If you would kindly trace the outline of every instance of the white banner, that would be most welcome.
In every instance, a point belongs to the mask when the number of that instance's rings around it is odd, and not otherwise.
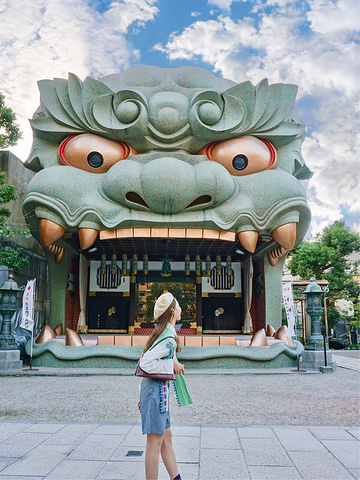
[[[34,307],[35,297],[36,279],[28,281],[23,295],[22,310],[22,315],[21,328],[23,328],[32,331],[34,323]]]
[[[283,283],[283,301],[287,317],[289,334],[291,336],[295,336],[294,328],[296,319],[296,313],[294,300],[293,295],[293,287],[292,283]]]

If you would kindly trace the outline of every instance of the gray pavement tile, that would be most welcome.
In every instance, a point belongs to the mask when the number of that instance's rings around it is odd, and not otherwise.
[[[123,435],[89,435],[80,445],[76,446],[68,457],[69,460],[109,460],[117,448],[120,444],[124,437]]]
[[[9,465],[18,459],[18,457],[0,457],[0,472],[7,466]]]
[[[32,423],[26,422],[9,422],[5,421],[0,423],[0,442],[1,442],[22,431],[26,429],[30,426],[32,425]]]
[[[288,467],[266,466],[249,466],[250,475],[252,480],[281,480],[279,479],[287,480],[292,479],[290,480],[300,479],[302,478],[299,473],[295,467]]]
[[[127,434],[121,444],[121,446],[138,447],[145,447],[146,445],[147,436],[146,435],[142,435],[142,431],[141,426],[135,425],[137,426],[133,426],[129,433]]]
[[[200,437],[201,431],[201,427],[199,426],[183,426],[177,425],[171,427],[172,432],[173,436],[184,436],[188,437],[192,436],[196,437]]]
[[[288,428],[274,427],[273,429],[275,433],[279,439],[284,448],[288,451],[325,451],[324,447],[319,440],[318,440],[305,428]]]
[[[335,427],[320,426],[316,427],[309,427],[308,429],[320,440],[353,440],[354,438],[349,431],[345,428],[339,427]]]
[[[360,468],[360,445],[359,441],[355,440],[324,440],[323,443],[338,460],[347,468]]]
[[[51,437],[44,442],[44,444],[65,445],[76,445],[80,444],[83,440],[97,428],[99,424],[68,424],[59,431],[51,436]]]
[[[275,438],[275,434],[271,427],[255,427],[243,426],[238,428],[237,427],[238,434],[240,438],[257,438],[261,437],[266,438],[271,438],[271,437]]]
[[[0,472],[0,480],[42,480],[46,477],[40,476],[22,476],[24,475],[18,476],[12,476],[14,475],[3,477]]]
[[[327,480],[334,480],[353,479],[350,473],[328,452],[289,452],[289,455],[298,470],[304,479],[311,480],[318,480],[322,479]]]
[[[92,433],[94,435],[101,434],[101,435],[105,434],[110,435],[127,435],[133,426],[132,425],[118,424],[102,424],[97,427]]]
[[[178,462],[194,463],[199,461],[199,455],[200,437],[177,437],[173,439],[173,445],[176,456]]]
[[[30,452],[13,463],[2,471],[0,475],[8,475],[9,477],[12,475],[45,476],[70,453],[73,447],[62,445],[58,446],[54,445],[39,445]]]
[[[115,462],[108,462],[96,478],[99,480],[139,480],[145,478],[145,468],[144,463],[134,462],[135,463]]]
[[[349,469],[349,471],[353,474],[356,479],[360,479],[360,469]]]
[[[201,430],[201,449],[218,449],[219,447],[223,449],[241,449],[237,433],[236,428],[226,427],[207,427],[203,426]]]
[[[348,432],[359,440],[360,440],[360,428],[358,427],[354,427],[350,428],[347,428],[347,430]]]
[[[241,444],[243,448],[247,464],[249,465],[280,466],[293,466],[293,465],[286,452],[277,438],[241,438]]]
[[[178,463],[179,473],[184,480],[198,480],[199,476],[199,467],[197,463]],[[165,466],[161,460],[159,467],[159,480],[169,480],[169,474],[168,474]]]
[[[200,455],[200,472],[199,479],[204,480],[240,480],[238,479],[244,480],[250,478],[248,474],[244,457],[241,450],[202,449]]]
[[[89,461],[69,460],[65,459],[58,464],[45,478],[48,480],[95,480],[95,479],[105,465],[106,463],[102,461]]]
[[[110,461],[135,462],[143,462],[144,464],[145,454],[145,447],[129,447],[120,445],[115,451],[111,457]],[[129,451],[138,451],[143,452],[141,456],[126,456]]]
[[[50,434],[30,433],[20,432],[4,441],[0,443],[0,451],[2,457],[21,457],[30,451],[50,437]]]
[[[66,426],[66,424],[64,423],[39,422],[30,426],[24,431],[27,433],[49,433],[53,434],[57,432]]]

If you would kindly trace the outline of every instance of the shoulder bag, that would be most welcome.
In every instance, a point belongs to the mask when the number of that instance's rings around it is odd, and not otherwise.
[[[140,359],[139,361],[135,372],[135,376],[151,378],[164,381],[169,381],[176,380],[176,377],[174,373],[170,374],[160,373],[153,374],[149,374],[142,370],[140,366]],[[157,342],[153,345],[151,347],[148,351],[152,350],[155,346],[164,340],[168,338],[173,338],[176,342],[176,340],[173,336],[169,336],[163,338]]]

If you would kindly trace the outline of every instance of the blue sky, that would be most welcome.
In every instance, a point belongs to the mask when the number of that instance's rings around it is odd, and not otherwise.
[[[304,157],[314,175],[311,180],[304,182],[313,216],[311,231],[316,233],[335,220],[344,219],[351,229],[360,231],[359,150],[359,0],[234,0],[123,0],[119,1],[83,0],[24,0],[21,10],[15,0],[0,0],[1,23],[8,26],[0,32],[1,91],[5,94],[6,102],[16,112],[24,137],[12,151],[25,161],[31,145],[31,131],[27,120],[38,106],[39,96],[36,81],[43,78],[66,78],[69,70],[84,79],[88,74],[96,78],[140,64],[151,64],[163,67],[177,67],[183,65],[197,65],[237,82],[249,80],[256,84],[263,78],[268,78],[270,83],[294,83],[299,86],[297,108],[307,126],[307,136],[303,146]]]

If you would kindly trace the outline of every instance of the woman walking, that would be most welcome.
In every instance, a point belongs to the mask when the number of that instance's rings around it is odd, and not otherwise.
[[[169,402],[169,381],[146,377],[142,380],[139,405],[142,421],[142,433],[147,435],[147,440],[145,458],[145,471],[147,480],[158,480],[159,454],[160,453],[171,480],[181,480],[172,443],[172,435],[170,425]],[[184,367],[177,361],[176,353],[181,350],[175,329],[175,322],[181,318],[182,309],[177,301],[170,292],[165,292],[157,299],[154,309],[154,317],[158,322],[145,346],[143,355],[139,362],[140,368],[147,374],[176,374],[176,379],[173,383],[178,405],[180,406],[193,403],[187,391],[186,386],[181,374],[184,373]]]

